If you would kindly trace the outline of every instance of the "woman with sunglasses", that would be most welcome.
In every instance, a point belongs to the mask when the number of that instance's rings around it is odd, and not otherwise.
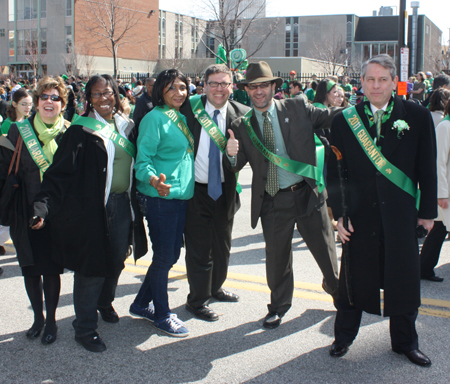
[[[21,88],[13,94],[13,99],[7,110],[7,114],[8,118],[3,121],[1,125],[1,134],[7,134],[9,130],[11,125],[15,122],[20,122],[27,118],[32,110],[33,102],[31,95],[25,89]]]
[[[59,299],[60,287],[60,274],[64,272],[62,267],[54,262],[51,257],[52,240],[49,226],[38,233],[29,229],[29,219],[32,215],[32,203],[40,188],[42,179],[48,165],[52,163],[54,155],[57,149],[64,131],[70,124],[61,116],[67,101],[65,84],[60,77],[45,77],[38,82],[36,90],[33,95],[33,102],[36,107],[37,112],[24,121],[12,123],[7,136],[11,144],[15,147],[20,135],[23,140],[18,172],[19,190],[16,195],[17,202],[10,231],[24,279],[25,286],[34,314],[34,322],[31,328],[25,334],[30,339],[37,339],[44,329],[41,340],[43,344],[52,344],[57,338],[57,329],[55,315]],[[0,191],[5,182],[12,156],[12,151],[2,147],[0,154]],[[27,103],[26,109],[31,107],[31,99],[27,96],[19,99],[18,103]],[[43,313],[43,293],[45,298],[46,318]],[[14,95],[14,99],[21,90],[17,90]],[[25,111],[20,105],[17,110]]]
[[[54,253],[64,267],[74,271],[74,286],[73,297],[76,318],[73,322],[76,342],[92,353],[106,351],[106,345],[96,331],[98,326],[98,311],[106,322],[117,323],[120,318],[112,306],[119,278],[132,240],[136,240],[133,247],[136,258],[145,255],[147,251],[147,242],[143,221],[138,209],[131,209],[135,201],[132,189],[134,158],[136,151],[133,141],[134,123],[123,114],[116,82],[110,75],[95,75],[89,80],[85,90],[88,103],[85,114],[74,118],[71,127],[64,136],[53,163],[46,173],[40,193],[36,198],[34,206],[35,222],[32,229],[40,229],[48,222],[52,230]],[[133,221],[136,229],[133,236]]]
[[[138,152],[135,168],[136,172],[138,197],[141,208],[147,220],[153,251],[153,258],[143,283],[130,309],[130,315],[150,320],[156,328],[170,336],[181,337],[189,336],[189,332],[184,325],[170,309],[168,299],[168,272],[179,258],[186,215],[187,202],[194,194],[194,175],[193,138],[186,124],[185,116],[180,113],[180,108],[188,99],[189,84],[185,75],[174,68],[160,73],[154,84],[152,98],[155,108],[144,117],[139,125]]]

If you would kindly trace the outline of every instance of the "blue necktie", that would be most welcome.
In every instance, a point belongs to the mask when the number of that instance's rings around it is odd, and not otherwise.
[[[220,150],[212,139],[210,139],[209,161],[208,178],[208,194],[212,199],[216,201],[222,194],[221,170],[220,165]],[[217,115],[221,112],[215,109],[213,119],[214,123],[218,126]]]

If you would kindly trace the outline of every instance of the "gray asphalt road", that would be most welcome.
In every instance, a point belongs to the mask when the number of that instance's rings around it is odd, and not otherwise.
[[[4,272],[0,279],[0,383],[286,383],[447,383],[450,370],[449,351],[450,283],[450,242],[445,242],[437,272],[446,279],[441,283],[424,282],[422,288],[423,303],[417,323],[420,347],[433,361],[432,368],[422,368],[412,365],[407,359],[392,352],[390,346],[388,321],[381,317],[364,315],[360,334],[346,356],[340,359],[333,359],[328,354],[328,349],[333,340],[334,308],[330,299],[320,288],[321,278],[320,271],[299,235],[294,235],[294,261],[296,285],[293,306],[277,330],[262,329],[262,320],[266,313],[269,296],[265,282],[264,243],[260,226],[253,231],[250,226],[250,190],[251,170],[246,167],[240,176],[243,205],[236,217],[229,278],[226,283],[228,289],[239,294],[241,298],[239,303],[212,302],[211,307],[221,315],[219,321],[210,324],[194,318],[184,308],[188,287],[186,279],[183,254],[170,274],[169,293],[171,308],[186,324],[191,333],[188,338],[180,339],[165,336],[157,331],[145,320],[131,318],[127,310],[139,288],[151,259],[151,253],[134,265],[130,260],[121,276],[114,305],[121,318],[119,324],[108,324],[99,319],[99,332],[109,348],[105,353],[97,354],[88,352],[75,343],[71,323],[74,318],[72,302],[72,273],[68,272],[63,275],[60,303],[57,313],[59,330],[58,339],[53,345],[43,346],[39,340],[29,341],[24,334],[34,321],[12,245],[8,247],[8,255],[0,257]]]

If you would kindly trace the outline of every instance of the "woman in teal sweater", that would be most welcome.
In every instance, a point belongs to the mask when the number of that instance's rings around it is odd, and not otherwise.
[[[185,221],[187,202],[194,194],[194,175],[193,138],[186,124],[186,119],[179,111],[181,105],[188,101],[188,79],[178,70],[172,69],[160,73],[155,82],[152,97],[155,107],[140,123],[137,144],[137,155],[135,167],[138,193],[141,209],[147,220],[153,249],[153,260],[138,294],[130,308],[130,315],[150,320],[156,328],[172,336],[181,337],[188,336],[189,332],[181,321],[170,311],[167,291],[168,273],[172,266],[179,258]]]

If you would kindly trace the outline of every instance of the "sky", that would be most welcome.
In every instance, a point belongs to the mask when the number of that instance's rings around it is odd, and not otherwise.
[[[358,16],[371,16],[374,10],[379,10],[381,6],[393,6],[397,16],[400,0],[386,0],[382,1],[374,0],[369,1],[327,0],[312,1],[308,0],[267,0],[267,7],[266,16],[298,16],[340,14],[354,14]],[[443,42],[448,46],[450,24],[449,7],[444,5],[447,0],[420,0],[419,13],[427,16],[443,33]],[[160,9],[191,16],[201,16],[202,10],[202,4],[211,0],[160,0]],[[406,0],[406,9],[409,15],[413,13],[410,7],[411,1]]]

